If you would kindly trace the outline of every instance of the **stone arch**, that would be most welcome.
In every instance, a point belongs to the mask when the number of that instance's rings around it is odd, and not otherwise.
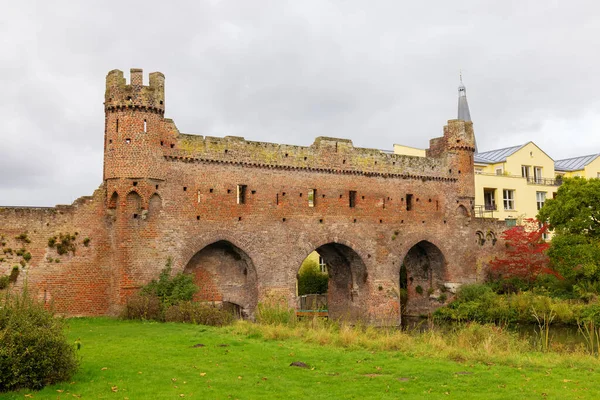
[[[162,200],[160,196],[156,193],[155,193],[150,197],[148,205],[148,218],[151,219],[156,219],[162,208]]]
[[[126,208],[125,208],[128,218],[132,218],[136,219],[140,217],[141,212],[142,208],[142,198],[136,191],[132,191],[127,194],[126,199]]]
[[[245,318],[253,319],[258,300],[258,282],[256,269],[251,259],[243,250],[226,240],[219,240],[204,247],[189,260],[184,269],[184,273],[189,273],[194,276],[194,280],[199,289],[194,300],[214,303],[219,306],[232,308]]]
[[[444,301],[445,288],[444,284],[446,279],[447,265],[446,259],[439,247],[427,240],[421,240],[410,248],[404,257],[402,265],[406,272],[406,283],[400,282],[400,287],[406,286],[406,294],[405,298],[406,304],[401,304],[401,308],[404,310],[406,314],[415,316],[426,313],[432,308],[432,302],[439,304]]]
[[[117,208],[119,204],[119,197],[117,192],[115,190],[111,196],[108,202],[108,209],[117,209]]]
[[[476,234],[477,240],[476,238],[476,243],[481,246],[483,246],[486,240],[486,238],[483,232],[481,231],[477,231]]]
[[[323,243],[313,247],[305,256],[315,251],[321,256],[326,264],[329,277],[327,296],[327,303],[328,315],[329,319],[356,321],[363,319],[367,314],[366,306],[368,295],[368,286],[367,282],[368,276],[366,265],[358,252],[351,247],[337,240]],[[296,268],[300,268],[301,261]]]
[[[457,215],[464,217],[469,217],[469,213],[467,209],[464,205],[463,206],[462,204],[457,207]]]

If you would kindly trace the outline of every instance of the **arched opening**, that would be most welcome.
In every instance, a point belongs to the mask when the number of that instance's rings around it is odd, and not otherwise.
[[[158,216],[162,207],[162,201],[159,195],[155,193],[150,198],[148,208],[148,218],[152,220],[156,219]]]
[[[126,197],[126,211],[128,218],[138,219],[141,215],[141,205],[142,203],[140,195],[137,192],[133,191],[128,193]]]
[[[400,270],[401,308],[403,314],[410,316],[417,316],[426,314],[447,299],[445,284],[446,263],[445,258],[437,246],[427,241],[421,241],[413,246],[408,252],[403,260],[403,264]],[[404,295],[401,294],[404,287]]]
[[[184,269],[184,273],[193,274],[195,283],[200,288],[195,297],[196,301],[210,302],[221,307],[234,310],[240,317],[253,319],[258,299],[257,276],[255,268],[252,261],[246,253],[228,241],[222,240],[205,247],[193,256]]]
[[[467,209],[464,205],[459,205],[457,209],[457,214],[460,216],[464,217],[468,217],[469,215],[469,213]]]
[[[321,294],[320,298],[313,303],[312,310],[306,309],[307,305],[311,306],[310,302],[305,301],[301,295],[303,283],[298,282],[298,313],[309,314],[316,311],[323,315],[324,311],[330,319],[341,319],[353,321],[360,320],[365,314],[365,303],[367,287],[366,282],[368,277],[366,267],[360,256],[350,247],[337,243],[329,243],[318,247],[303,263],[304,267],[312,259],[318,261],[317,265],[319,274],[324,275],[324,279],[317,279],[314,287],[326,288],[326,292]],[[302,279],[300,267],[298,277]]]
[[[117,192],[113,192],[113,193],[109,200],[108,205],[108,209],[115,209],[118,207],[118,203],[119,201]]]

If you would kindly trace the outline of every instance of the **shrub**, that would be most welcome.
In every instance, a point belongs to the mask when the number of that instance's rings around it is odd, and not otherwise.
[[[5,298],[0,301],[0,392],[16,390],[21,388],[40,389],[47,385],[63,381],[69,380],[78,367],[78,359],[75,353],[75,348],[68,343],[63,330],[64,326],[64,320],[57,318],[40,303],[29,296],[25,289],[22,294],[7,294]]]
[[[170,322],[176,322],[198,324],[216,326],[222,326],[230,324],[233,322],[234,318],[233,314],[213,305],[205,303],[197,303],[189,301],[184,301],[169,307],[165,312],[165,321]]]
[[[162,320],[161,300],[156,296],[150,295],[134,294],[127,299],[126,305],[122,315],[122,317],[126,319],[143,320]]]
[[[8,277],[9,282],[11,283],[15,283],[17,280],[20,273],[20,271],[19,267],[15,265],[12,269],[10,274]]]
[[[457,293],[456,297],[457,301],[467,302],[472,301],[482,300],[486,300],[495,294],[489,286],[481,284],[470,284],[461,286]]]
[[[170,306],[178,303],[182,301],[191,301],[198,288],[194,283],[192,275],[188,274],[179,273],[171,278],[171,260],[169,259],[166,266],[161,272],[158,280],[153,280],[140,290],[142,294],[151,295],[158,297],[164,310]]]
[[[9,284],[9,276],[5,275],[6,276],[0,276],[0,290],[7,288]]]

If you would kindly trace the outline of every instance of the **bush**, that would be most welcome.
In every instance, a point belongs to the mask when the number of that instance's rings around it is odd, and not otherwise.
[[[230,324],[233,322],[234,318],[233,314],[218,307],[205,303],[197,303],[189,301],[185,301],[169,307],[165,312],[165,321],[170,322],[176,322],[198,324],[214,326],[222,326]]]
[[[64,332],[64,320],[57,318],[40,303],[30,297],[24,289],[23,294],[7,294],[5,298],[0,301],[0,392],[27,388],[37,390],[47,385],[69,380],[78,367],[78,359],[75,353],[75,348],[67,342]]]
[[[0,276],[0,290],[7,288],[9,284],[9,276],[7,275],[5,276]]]
[[[147,320],[162,320],[162,311],[160,299],[156,296],[150,295],[134,294],[127,299],[126,305],[122,316],[126,319]]]
[[[468,284],[460,287],[457,293],[456,297],[457,301],[465,302],[481,300],[488,300],[494,295],[493,291],[489,286],[481,284]]]
[[[192,275],[188,274],[179,273],[171,278],[171,260],[169,259],[166,266],[161,272],[158,280],[152,280],[149,284],[142,288],[141,293],[147,295],[155,296],[159,298],[163,311],[170,306],[178,303],[182,301],[191,301],[198,288],[194,283]]]

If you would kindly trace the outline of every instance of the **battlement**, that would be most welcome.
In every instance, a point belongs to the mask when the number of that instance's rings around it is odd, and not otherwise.
[[[105,110],[108,111],[130,108],[135,108],[148,110],[164,114],[165,108],[164,83],[166,77],[160,72],[153,72],[149,74],[149,86],[143,86],[143,69],[130,69],[130,83],[127,84],[123,71],[117,70],[113,70],[108,73],[106,78],[105,105]]]

